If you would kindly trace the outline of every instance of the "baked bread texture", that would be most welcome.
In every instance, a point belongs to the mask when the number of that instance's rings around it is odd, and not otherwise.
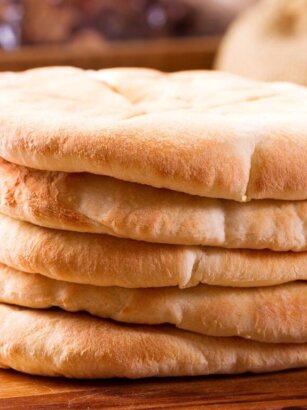
[[[89,234],[55,230],[41,227],[0,215],[0,262],[21,271],[36,273],[59,280],[101,286],[117,286],[131,288],[178,286],[182,288],[196,285],[200,283],[215,285],[243,287],[268,286],[298,280],[307,280],[307,253],[283,252],[243,250],[228,250],[220,248],[212,248],[157,244],[117,238],[107,235]]]
[[[168,326],[146,326],[126,325],[94,318],[84,314],[73,314],[60,311],[37,311],[0,304],[0,366],[32,374],[51,376],[63,376],[77,378],[89,378],[124,377],[133,378],[157,376],[175,376],[277,371],[282,369],[303,367],[307,365],[307,344],[272,344],[250,341],[238,338],[221,338],[209,337],[179,330]]]
[[[307,91],[303,88],[292,84],[274,83],[262,83],[219,72],[193,71],[168,74],[146,69],[107,69],[96,72],[66,67],[36,69],[21,73],[1,73],[0,78],[0,155],[8,161],[43,170],[75,172],[84,171],[202,196],[238,200],[267,198],[295,200],[307,199]]]
[[[101,287],[68,283],[47,278],[37,274],[29,274],[0,265],[0,302],[37,309],[56,307],[73,312],[84,311],[96,316],[128,323],[156,325],[166,323],[172,324],[182,329],[210,336],[217,336],[228,337],[236,336],[268,343],[307,343],[307,282],[298,282],[266,288],[247,288],[243,289],[201,285],[189,289],[181,290],[175,287],[148,289],[128,289],[117,287]]]
[[[22,73],[0,73],[0,367],[14,369],[31,374],[80,378],[179,376],[273,371],[307,366],[307,126],[307,90],[301,87],[285,83],[262,83],[219,72],[194,71],[169,74],[147,69],[111,69],[89,71],[68,67],[32,69]]]
[[[12,164],[0,159],[0,212],[17,219],[52,228],[84,232],[101,233],[155,243],[214,246],[232,248],[262,249],[267,248],[279,251],[302,251],[307,249],[307,201],[254,200],[247,203],[239,203],[234,201],[205,198],[118,180],[113,178],[85,173],[67,173],[40,171]]]

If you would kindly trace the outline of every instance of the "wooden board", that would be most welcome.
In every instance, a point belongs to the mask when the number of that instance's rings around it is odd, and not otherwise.
[[[67,45],[55,46],[23,47],[15,51],[8,52],[0,50],[0,71],[11,70],[23,70],[35,67],[54,65],[72,65],[84,68],[88,68],[97,69],[106,67],[125,66],[149,67],[167,71],[171,71],[191,69],[212,68],[214,58],[220,41],[220,37],[198,37],[193,38],[169,39],[146,40],[117,42],[108,42],[99,49],[92,49]]]
[[[183,378],[132,380],[80,381],[33,377],[9,371],[0,371],[0,410],[71,409],[164,409],[184,409],[184,410],[205,408],[209,410],[244,410],[267,409],[294,410],[307,409],[307,370],[296,370],[271,374]]]

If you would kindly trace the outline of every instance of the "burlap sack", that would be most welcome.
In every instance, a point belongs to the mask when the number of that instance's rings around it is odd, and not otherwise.
[[[230,28],[223,41],[216,62],[216,68],[249,77],[255,79],[273,81],[289,81],[307,85],[307,0],[264,0],[240,16]]]

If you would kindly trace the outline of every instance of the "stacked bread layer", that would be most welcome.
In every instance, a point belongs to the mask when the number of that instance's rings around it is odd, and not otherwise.
[[[17,74],[8,73],[0,75],[0,270],[0,365],[35,374],[88,378],[161,376],[270,371],[307,366],[307,169],[307,92],[302,88],[287,84],[263,84],[219,73],[189,72],[166,75],[153,70],[117,69],[90,72],[69,68],[48,68]]]

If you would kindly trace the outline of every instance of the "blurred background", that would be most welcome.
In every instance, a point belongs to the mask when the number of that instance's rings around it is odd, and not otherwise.
[[[73,65],[85,68],[99,68],[117,66],[137,66],[150,67],[168,71],[190,69],[207,69],[216,68],[264,80],[279,79],[288,79],[307,84],[307,0],[0,0],[0,70],[19,70],[48,65]]]
[[[87,68],[97,68],[115,66],[147,66],[169,71],[182,69],[211,67],[221,37],[233,19],[244,9],[256,1],[254,0],[0,0],[0,70],[19,70],[36,66],[55,64],[71,64]]]

